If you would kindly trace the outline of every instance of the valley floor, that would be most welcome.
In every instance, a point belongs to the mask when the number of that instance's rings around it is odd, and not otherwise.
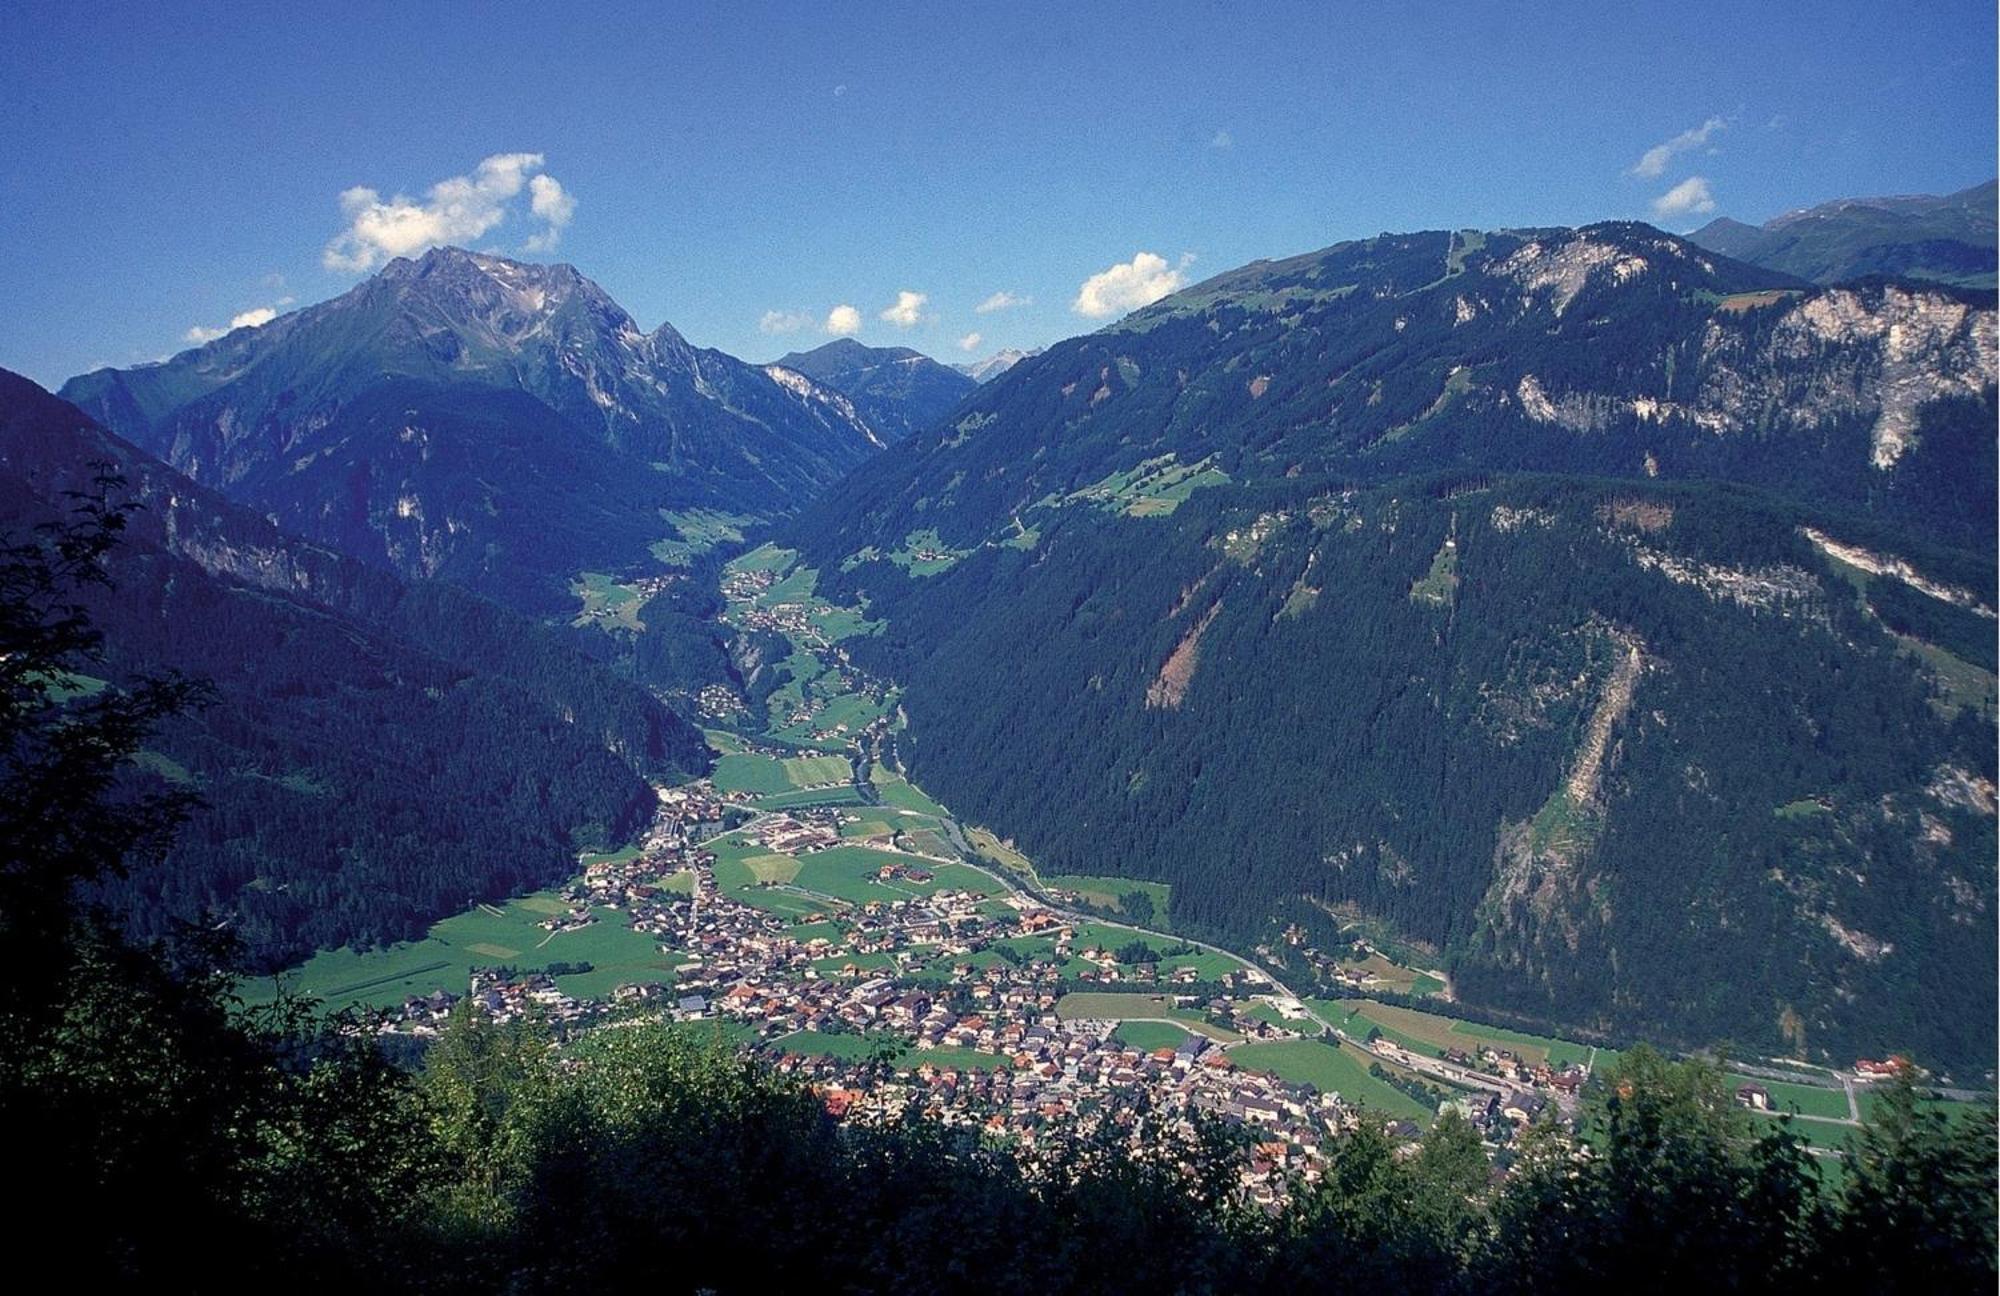
[[[1571,1117],[1593,1071],[1613,1055],[1585,1044],[1494,1028],[1367,996],[1444,990],[1439,977],[1394,963],[1377,950],[1339,970],[1343,999],[1297,994],[1262,960],[1164,931],[1167,888],[1115,877],[1044,877],[1010,844],[959,820],[890,765],[900,724],[893,687],[862,676],[840,644],[873,628],[860,611],[827,606],[788,552],[762,547],[725,570],[726,617],[741,629],[779,632],[791,643],[790,680],[771,700],[768,728],[750,732],[740,704],[713,698],[709,739],[722,755],[711,778],[660,791],[659,815],[638,844],[617,853],[585,857],[568,885],[444,920],[426,940],[382,950],[322,952],[282,983],[335,1009],[358,1009],[383,1033],[432,1037],[465,998],[495,1018],[541,1015],[567,1035],[643,1013],[695,1024],[816,1083],[829,1109],[852,1120],[888,1120],[916,1110],[948,1123],[976,1125],[1028,1148],[1053,1123],[1144,1125],[1208,1111],[1255,1144],[1245,1172],[1247,1192],[1273,1199],[1294,1172],[1313,1176],[1332,1133],[1363,1120],[1411,1136],[1448,1108],[1469,1118],[1498,1158],[1531,1123]],[[1738,1068],[1738,1101],[1756,1113],[1793,1120],[1819,1153],[1834,1159],[1863,1112],[1854,1077],[1788,1064]]]

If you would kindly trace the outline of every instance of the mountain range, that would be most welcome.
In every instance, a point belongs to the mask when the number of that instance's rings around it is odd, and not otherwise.
[[[1044,347],[1027,350],[1005,348],[982,360],[954,365],[954,369],[981,384],[990,381],[1022,361],[1040,354]]]
[[[265,954],[402,934],[474,896],[549,878],[580,846],[619,836],[646,805],[645,778],[704,766],[700,735],[658,699],[744,683],[783,644],[740,640],[714,617],[718,561],[761,535],[800,551],[826,597],[863,607],[879,631],[843,643],[856,665],[897,684],[907,725],[887,755],[957,811],[1014,839],[1048,871],[1167,881],[1176,929],[1255,948],[1305,986],[1332,993],[1358,938],[1445,972],[1460,1003],[1530,1025],[1830,1058],[1902,1048],[1957,1066],[1990,1062],[1994,990],[1996,327],[1992,292],[1922,277],[1978,243],[1973,198],[1834,204],[1752,232],[1720,225],[1685,240],[1641,224],[1389,235],[1226,271],[1089,334],[959,373],[913,351],[840,341],[759,367],[638,325],[577,271],[446,248],[395,263],[346,294],[153,365],[75,377],[57,401],[19,379],[0,387],[0,462],[15,518],[46,517],[97,458],[118,462],[148,508],[107,624],[119,669],[186,668],[220,678],[222,704],[160,753],[159,776],[198,780],[219,809],[165,872],[114,891],[135,921],[227,911]],[[625,581],[637,611],[614,628],[576,615],[580,596]],[[427,854],[412,844],[432,803],[454,807]]]
[[[106,884],[100,895],[139,937],[164,935],[176,922],[226,922],[258,968],[285,966],[315,949],[417,937],[438,916],[568,876],[579,850],[618,844],[649,818],[655,799],[648,780],[682,778],[708,768],[701,735],[644,691],[575,651],[560,634],[448,584],[404,579],[283,532],[268,519],[188,479],[23,378],[0,370],[0,512],[15,535],[66,512],[108,472],[113,503],[135,507],[110,563],[110,589],[88,591],[87,608],[104,637],[103,676],[78,680],[81,690],[174,670],[212,683],[213,703],[170,726],[146,754],[146,776],[190,788],[204,801],[168,856]]]
[[[874,348],[843,337],[807,352],[793,352],[776,361],[777,365],[799,372],[850,399],[867,423],[886,440],[897,441],[936,422],[976,386],[979,380],[906,347]]]
[[[1839,200],[1787,213],[1756,227],[1723,216],[1689,235],[1693,242],[1727,256],[1825,284],[1880,274],[1992,289],[1996,281],[1996,181],[1944,196],[1924,195]]]
[[[617,571],[646,563],[654,543],[684,538],[688,509],[767,519],[796,508],[885,443],[848,398],[791,369],[755,366],[687,342],[668,324],[647,334],[596,285],[566,265],[536,265],[442,247],[416,260],[398,259],[346,294],[148,366],[79,375],[59,393],[117,434],[291,531],[407,576],[447,579],[540,614],[570,603],[570,583],[585,568]]]
[[[914,778],[957,810],[1010,836],[1045,870],[1166,880],[1176,925],[1263,949],[1309,984],[1360,934],[1446,971],[1461,1002],[1532,1021],[1698,1045],[1726,1038],[1767,1053],[1841,1058],[1898,1045],[1967,1066],[1990,1061],[1993,1016],[1995,315],[1991,293],[1882,279],[1831,287],[1724,257],[1644,225],[1386,236],[1228,272],[1025,362],[980,388],[943,424],[874,459],[778,533],[821,572],[821,593],[864,604],[887,628],[853,646],[855,661],[900,682],[910,726],[897,751]],[[886,558],[922,541],[924,573]]]

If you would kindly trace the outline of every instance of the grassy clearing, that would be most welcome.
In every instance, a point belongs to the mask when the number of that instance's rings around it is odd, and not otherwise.
[[[808,1030],[800,1031],[773,1041],[772,1046],[781,1052],[805,1056],[826,1056],[851,1061],[867,1059],[885,1048],[894,1051],[901,1042],[895,1037],[886,1035],[836,1034]]]
[[[1180,1028],[1160,1022],[1146,1021],[1123,1022],[1114,1032],[1114,1038],[1129,1047],[1145,1052],[1150,1052],[1162,1048],[1176,1048],[1188,1038],[1188,1033]]]
[[[844,785],[811,790],[800,790],[756,798],[755,804],[758,809],[774,810],[815,806],[847,807],[865,805],[859,794],[851,785]]]
[[[321,952],[285,976],[296,990],[319,1000],[330,1012],[352,1007],[388,1007],[439,990],[463,995],[474,967],[508,965],[528,970],[557,962],[594,964],[593,972],[557,978],[558,987],[577,997],[607,996],[617,985],[636,982],[670,982],[682,956],[661,951],[652,937],[632,930],[617,911],[598,911],[596,922],[578,930],[551,935],[537,924],[570,908],[555,892],[541,892],[499,905],[483,905],[435,924],[425,939],[367,951],[348,949]],[[267,978],[245,986],[246,998],[268,995],[273,988]]]
[[[945,544],[934,528],[911,531],[905,538],[902,547],[888,555],[890,561],[915,577],[931,576],[947,570],[972,552],[968,549],[958,549]]]
[[[1213,466],[1213,455],[1192,464],[1182,464],[1171,454],[1140,462],[1132,468],[1112,474],[1065,497],[1046,499],[1045,504],[1087,503],[1132,517],[1156,517],[1169,515],[1197,489],[1229,483],[1229,474]]]
[[[643,631],[645,627],[638,614],[643,602],[635,586],[620,583],[606,573],[582,572],[571,584],[571,591],[581,602],[581,611],[572,619],[572,625],[581,627],[594,625],[603,630],[636,633]]]
[[[1175,1007],[1165,996],[1136,993],[1095,992],[1077,992],[1062,996],[1056,1006],[1057,1015],[1064,1020],[1090,1019],[1125,1022],[1134,1019],[1162,1019],[1180,1024],[1221,1043],[1233,1044],[1241,1041],[1243,1037],[1229,1030],[1209,1024],[1196,1010]]]
[[[800,863],[795,857],[779,854],[767,854],[745,858],[743,865],[757,882],[767,884],[790,883],[797,877],[800,871]]]
[[[1849,1107],[1844,1090],[1774,1081],[1733,1074],[1728,1077],[1732,1087],[1748,1084],[1758,1085],[1769,1091],[1774,1110],[1843,1120],[1849,1117]]]
[[[1001,840],[989,829],[974,827],[965,829],[965,835],[977,854],[998,867],[1039,884],[1039,877],[1026,857]]]
[[[1325,1017],[1352,1034],[1365,1035],[1371,1025],[1381,1027],[1396,1043],[1430,1055],[1451,1047],[1474,1053],[1486,1046],[1509,1050],[1531,1063],[1546,1063],[1559,1067],[1584,1063],[1592,1056],[1590,1045],[1481,1025],[1427,1012],[1363,1000],[1337,1001],[1314,1001]],[[1609,1050],[1597,1050],[1597,1064],[1607,1064],[1617,1056]]]
[[[728,753],[718,759],[713,776],[715,787],[723,793],[740,792],[755,794],[778,793],[791,790],[794,786],[781,759],[750,753]]]
[[[783,548],[773,543],[767,542],[729,561],[727,570],[740,571],[764,571],[783,572],[789,570],[798,557],[796,551]]]
[[[1427,1124],[1435,1114],[1400,1091],[1369,1074],[1367,1056],[1347,1045],[1338,1048],[1316,1040],[1248,1043],[1229,1051],[1229,1057],[1244,1069],[1269,1073],[1291,1083],[1311,1085],[1322,1092],[1336,1092],[1349,1102],[1365,1104],[1373,1112]]]
[[[861,904],[876,900],[891,901],[929,895],[944,889],[969,891],[984,895],[998,895],[1004,889],[992,879],[968,866],[915,860],[906,855],[853,845],[841,845],[801,857],[796,884],[806,890]],[[918,868],[929,875],[929,881],[916,881],[904,876],[882,881],[878,876],[884,867]]]
[[[897,1060],[899,1065],[914,1068],[926,1064],[943,1069],[962,1070],[1011,1070],[1011,1059],[965,1047],[948,1046],[925,1049],[912,1049]]]
[[[1762,307],[1776,304],[1796,295],[1796,290],[1774,290],[1736,293],[1721,298],[1716,304],[1715,309],[1717,313],[1741,314]]]
[[[1410,995],[1422,995],[1435,993],[1444,989],[1444,983],[1436,977],[1397,963],[1379,952],[1371,952],[1367,958],[1357,963],[1347,961],[1342,967],[1357,970],[1375,979],[1375,983],[1388,992]]]
[[[1181,968],[1192,968],[1200,980],[1215,980],[1239,968],[1240,964],[1226,955],[1195,947],[1189,953],[1167,954],[1183,944],[1174,938],[1138,932],[1128,928],[1098,923],[1081,923],[1074,928],[1073,948],[1080,951],[1095,946],[1114,952],[1137,942],[1162,955],[1154,966],[1158,975],[1166,976]],[[1072,960],[1066,971],[1071,975],[1079,975],[1093,967],[1079,958]],[[1126,967],[1128,973],[1136,968]]]
[[[1948,719],[1961,709],[1971,709],[1976,715],[1985,716],[1994,711],[2000,688],[1996,682],[2000,678],[1942,648],[1911,636],[1890,632],[1903,651],[1927,665],[1937,684],[1940,695],[1933,707]]]
[[[1128,893],[1139,892],[1148,896],[1153,906],[1154,924],[1165,924],[1171,890],[1168,884],[1100,875],[1047,875],[1041,878],[1044,887],[1075,891],[1087,904],[1124,913],[1122,897]]]
[[[1447,537],[1435,555],[1425,576],[1413,583],[1408,596],[1412,601],[1448,608],[1454,603],[1459,584],[1458,569],[1458,548],[1455,538]]]
[[[889,806],[913,810],[942,819],[950,816],[946,809],[900,775],[877,765],[871,769],[871,780],[881,801]]]
[[[650,551],[658,561],[671,566],[686,566],[695,557],[709,552],[723,544],[739,544],[744,540],[743,529],[758,522],[756,517],[706,509],[661,510],[661,516],[673,529],[676,535],[654,542]]]
[[[783,773],[792,788],[806,789],[850,782],[853,767],[845,756],[822,756],[806,756],[785,758],[782,762]]]
[[[744,739],[737,735],[723,730],[705,729],[703,733],[704,739],[711,748],[721,754],[745,754],[750,749]]]

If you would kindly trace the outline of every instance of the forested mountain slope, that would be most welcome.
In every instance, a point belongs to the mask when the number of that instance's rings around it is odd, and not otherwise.
[[[531,611],[552,612],[569,602],[568,582],[583,569],[616,570],[646,561],[650,544],[679,535],[678,515],[702,509],[763,518],[795,508],[883,443],[846,398],[792,371],[757,367],[686,342],[669,324],[647,334],[596,285],[566,265],[534,265],[442,247],[415,261],[398,259],[346,294],[148,366],[80,375],[61,392],[110,429],[240,503],[271,514],[288,530],[406,575],[452,579]]]
[[[1727,261],[1644,226],[1390,237],[1231,272],[1025,363],[975,393],[952,422],[871,463],[790,529],[830,592],[863,598],[889,628],[852,651],[904,684],[912,772],[956,809],[1008,832],[1052,872],[1129,872],[1170,881],[1176,922],[1266,943],[1303,973],[1363,924],[1446,961],[1465,1001],[1586,1029],[1835,1057],[1901,1047],[1945,1065],[1989,1067],[1993,1040],[1994,316],[1990,298],[1888,281],[1826,290]],[[957,561],[923,578],[885,558],[915,534]]]
[[[0,518],[15,535],[63,510],[106,469],[124,479],[111,496],[140,505],[111,564],[115,585],[90,600],[113,666],[125,674],[177,670],[215,682],[214,704],[170,727],[150,759],[157,776],[195,789],[205,801],[165,864],[107,885],[105,896],[140,936],[160,933],[175,919],[228,918],[260,965],[278,966],[318,947],[406,937],[468,902],[547,882],[572,870],[577,849],[619,841],[652,810],[647,776],[671,778],[707,767],[701,736],[640,689],[610,676],[544,630],[488,602],[438,582],[413,583],[285,534],[267,520],[186,479],[24,379],[0,371]]]
[[[907,347],[871,347],[843,337],[806,352],[789,353],[776,362],[848,397],[871,427],[892,442],[933,424],[978,385],[974,378]]]

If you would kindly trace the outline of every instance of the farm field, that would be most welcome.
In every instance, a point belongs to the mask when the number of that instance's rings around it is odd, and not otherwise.
[[[1177,1027],[1160,1022],[1148,1021],[1132,1021],[1121,1024],[1114,1032],[1115,1038],[1129,1047],[1148,1052],[1164,1047],[1173,1048],[1177,1047],[1188,1038],[1188,1032]]]
[[[887,805],[916,811],[939,818],[947,817],[948,813],[943,806],[930,798],[901,776],[878,765],[871,770],[871,780],[882,802]]]
[[[713,778],[717,789],[723,792],[742,792],[762,796],[832,785],[845,786],[850,778],[850,766],[845,756],[829,755],[777,757],[745,752],[731,752],[718,758]]]
[[[1181,947],[1181,943],[1173,938],[1140,933],[1129,928],[1100,923],[1080,923],[1074,929],[1073,949],[1080,950],[1098,947],[1114,952],[1133,943],[1141,943],[1163,955],[1155,966],[1158,975],[1165,976],[1179,969],[1192,967],[1200,980],[1215,980],[1240,968],[1239,964],[1228,956],[1195,947],[1191,953],[1169,955],[1164,952]],[[1073,975],[1088,970],[1091,965],[1075,958],[1068,969]]]
[[[1229,1050],[1229,1057],[1244,1069],[1268,1072],[1292,1083],[1310,1084],[1322,1091],[1338,1092],[1344,1099],[1365,1104],[1373,1111],[1427,1125],[1435,1114],[1400,1091],[1368,1074],[1366,1057],[1350,1046],[1337,1047],[1315,1040],[1247,1043]]]
[[[1359,963],[1346,963],[1341,966],[1358,970],[1372,976],[1384,991],[1414,996],[1421,996],[1439,993],[1445,989],[1444,982],[1426,973],[1399,965],[1377,951]]]
[[[1774,1110],[1781,1111],[1795,1111],[1803,1115],[1845,1119],[1849,1116],[1849,1108],[1844,1090],[1768,1080],[1733,1074],[1727,1077],[1732,1088],[1746,1084],[1760,1085],[1769,1092]]]
[[[614,630],[637,633],[646,629],[638,614],[643,602],[636,587],[619,583],[606,573],[584,572],[571,584],[571,591],[581,601],[581,610],[570,624],[580,627],[594,625],[607,631]]]
[[[808,790],[797,790],[757,797],[753,804],[759,810],[793,809],[812,806],[857,807],[865,804],[859,793],[850,785],[844,785]]]
[[[1440,1015],[1367,1000],[1314,1001],[1315,1008],[1349,1033],[1364,1035],[1373,1024],[1400,1045],[1432,1055],[1447,1047],[1474,1051],[1487,1045],[1511,1050],[1530,1062],[1562,1066],[1587,1063],[1593,1053],[1589,1045],[1465,1022]],[[1596,1055],[1598,1063],[1609,1063],[1617,1055],[1611,1050],[1598,1049]]]
[[[1120,1021],[1135,1019],[1164,1019],[1180,1023],[1188,1029],[1225,1044],[1237,1043],[1243,1038],[1234,1032],[1211,1025],[1196,1010],[1173,1007],[1169,999],[1157,995],[1111,992],[1075,992],[1063,996],[1056,1005],[1057,1016],[1065,1020],[1090,1019]]]
[[[440,990],[465,994],[471,968],[488,966],[541,967],[553,962],[594,964],[592,972],[556,978],[564,992],[581,997],[608,995],[617,985],[632,982],[670,982],[682,957],[660,951],[652,937],[633,931],[616,911],[599,911],[597,922],[577,930],[552,935],[536,924],[569,908],[554,892],[542,892],[498,905],[483,905],[435,924],[425,939],[375,950],[323,950],[297,970],[293,988],[320,1001],[327,1010],[393,1006],[408,997]],[[246,998],[272,991],[268,977],[246,987]]]
[[[948,1046],[925,1049],[912,1049],[898,1059],[899,1065],[913,1067],[927,1064],[944,1069],[969,1070],[1007,1070],[1012,1068],[1011,1059],[969,1048]]]
[[[657,541],[650,547],[654,557],[663,563],[672,566],[686,566],[692,558],[708,552],[724,543],[740,543],[743,539],[742,528],[754,524],[757,519],[747,515],[737,515],[718,510],[697,508],[677,511],[662,510],[661,516],[677,533],[675,537]]]
[[[729,561],[727,569],[751,571],[761,570],[784,571],[796,560],[796,552],[766,541],[753,549]]]
[[[965,834],[975,851],[990,861],[1009,872],[1038,883],[1039,877],[1032,864],[1026,857],[998,838],[996,834],[985,828],[971,827],[965,829]]]
[[[998,884],[976,870],[955,864],[935,864],[905,855],[857,846],[841,845],[800,857],[796,883],[803,889],[857,903],[903,899],[944,889],[966,890],[989,895],[1002,891]],[[932,875],[929,882],[916,882],[904,876],[883,882],[875,877],[884,866],[917,867]]]
[[[1131,892],[1139,892],[1148,896],[1154,908],[1149,925],[1164,928],[1167,919],[1170,890],[1169,884],[1117,877],[1088,875],[1045,875],[1042,879],[1044,886],[1077,892],[1087,903],[1097,907],[1124,913],[1120,897]]]
[[[827,1056],[849,1061],[866,1059],[885,1045],[896,1046],[901,1042],[895,1037],[887,1035],[835,1034],[808,1030],[796,1032],[773,1041],[771,1046],[779,1051],[804,1056]]]

